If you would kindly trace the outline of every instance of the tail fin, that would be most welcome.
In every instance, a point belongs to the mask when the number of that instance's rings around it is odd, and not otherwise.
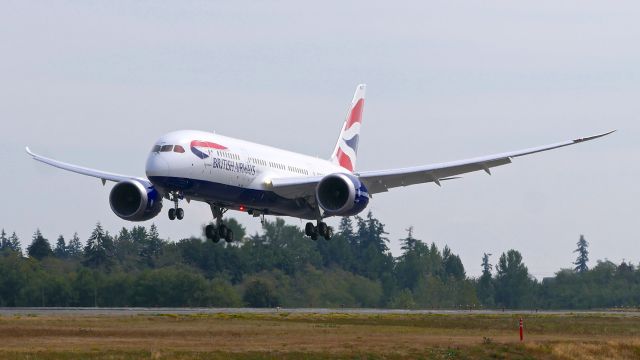
[[[366,84],[359,84],[356,89],[351,105],[335,147],[331,157],[332,162],[352,172],[355,170],[359,137],[363,112]]]

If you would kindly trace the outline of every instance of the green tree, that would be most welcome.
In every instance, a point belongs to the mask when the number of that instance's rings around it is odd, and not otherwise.
[[[482,274],[478,281],[477,286],[477,296],[480,302],[485,306],[491,307],[495,305],[495,291],[493,283],[492,272],[493,265],[489,263],[490,259],[489,258],[492,254],[483,253],[482,262]]]
[[[16,233],[14,231],[9,239],[9,249],[17,253],[21,256],[22,256],[22,252],[21,243]]]
[[[45,238],[43,236],[39,229],[37,229],[33,236],[32,242],[28,248],[28,256],[40,260],[44,258],[53,254],[49,241]]]
[[[161,252],[163,243],[159,235],[156,225],[152,224],[148,232],[145,237],[141,239],[139,254],[141,261],[150,267],[155,267],[155,263]]]
[[[59,235],[58,239],[57,240],[55,249],[53,251],[54,256],[58,258],[63,259],[67,257],[68,256],[67,247],[63,235]]]
[[[445,279],[452,277],[456,280],[464,280],[466,277],[464,267],[461,260],[458,255],[452,254],[450,249],[447,245],[443,250],[443,264]]]
[[[575,265],[574,270],[580,273],[585,273],[588,269],[587,263],[589,259],[588,256],[588,247],[589,245],[583,235],[580,235],[579,241],[576,243],[577,247],[574,253],[578,252],[578,256],[573,264]]]
[[[87,242],[84,251],[84,265],[93,268],[97,268],[103,266],[107,268],[111,266],[113,259],[112,260],[113,252],[113,242],[109,235],[103,229],[100,223],[98,222]]]
[[[9,240],[5,231],[4,228],[3,228],[0,233],[0,250],[2,250],[9,247]]]
[[[75,232],[72,238],[69,242],[67,246],[67,250],[66,250],[68,257],[73,258],[80,258],[82,255],[82,245],[79,237],[78,236],[77,232]]]
[[[382,223],[378,219],[374,218],[372,212],[368,212],[366,219],[356,217],[358,224],[357,236],[358,240],[358,249],[356,253],[360,256],[357,260],[358,266],[358,273],[371,279],[381,279],[384,274],[392,274],[393,270],[393,258],[389,251],[387,244],[390,241],[384,236],[387,234]]]
[[[244,302],[251,307],[261,308],[264,307],[273,307],[279,305],[279,301],[272,288],[269,284],[263,281],[259,280],[254,280],[248,284],[244,292],[243,299]]]
[[[508,308],[520,308],[531,303],[530,297],[534,283],[529,276],[528,270],[522,261],[522,255],[517,250],[510,250],[505,254],[504,252],[500,257],[497,268],[496,287],[496,301],[498,304]]]

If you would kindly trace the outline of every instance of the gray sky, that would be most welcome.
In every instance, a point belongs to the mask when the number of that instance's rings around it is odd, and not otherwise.
[[[26,247],[37,225],[52,242],[61,233],[68,237],[76,230],[84,240],[98,220],[112,231],[133,225],[115,217],[108,205],[109,184],[104,189],[99,180],[60,171],[32,161],[23,151],[25,145],[49,157],[119,173],[143,175],[145,158],[153,142],[164,133],[182,128],[207,130],[321,157],[329,157],[356,84],[366,81],[368,88],[357,169],[370,170],[460,159],[560,141],[612,129],[620,131],[598,141],[523,158],[493,171],[493,176],[473,173],[440,188],[430,183],[374,196],[369,208],[388,228],[393,254],[399,255],[399,239],[412,224],[419,239],[450,247],[461,256],[468,273],[477,276],[483,251],[497,255],[511,248],[520,249],[531,272],[538,277],[547,276],[574,261],[573,249],[581,233],[590,241],[591,259],[640,261],[635,223],[640,212],[638,150],[640,102],[640,4],[636,1],[581,1],[469,1],[363,2],[324,1],[313,4],[296,1],[251,2],[161,1],[116,2],[54,1],[1,1],[0,8],[0,157],[4,203],[0,210],[0,227],[17,232]],[[211,215],[207,206],[195,203],[185,206],[186,220],[171,223],[164,212],[154,220],[163,235],[175,240],[195,234]],[[259,230],[259,221],[246,215],[236,216],[252,232]]]

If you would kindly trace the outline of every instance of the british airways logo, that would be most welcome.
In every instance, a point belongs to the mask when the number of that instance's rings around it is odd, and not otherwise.
[[[199,148],[204,148],[220,150],[226,150],[227,147],[214,143],[210,142],[197,140],[193,140],[190,144],[190,148],[193,154],[194,154],[201,159],[205,159],[210,156]]]

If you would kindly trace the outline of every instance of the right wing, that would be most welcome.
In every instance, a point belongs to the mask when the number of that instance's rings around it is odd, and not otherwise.
[[[147,179],[113,173],[83,167],[47,158],[34,153],[27,146],[25,149],[28,154],[31,155],[34,160],[65,170],[101,179],[103,184],[107,181],[119,182],[126,180],[134,180],[141,183],[147,187],[151,186],[151,184]]]

